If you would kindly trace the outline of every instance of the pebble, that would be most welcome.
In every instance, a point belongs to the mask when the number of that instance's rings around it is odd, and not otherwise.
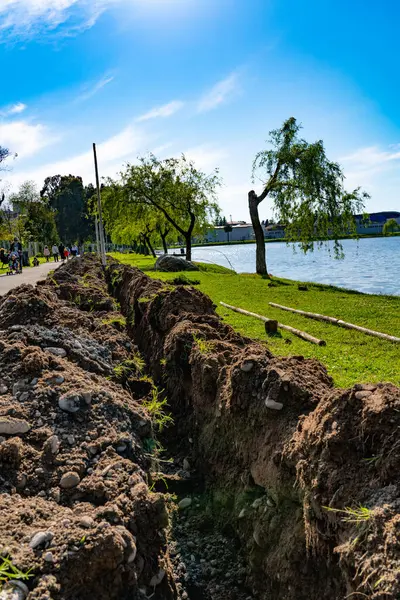
[[[357,391],[355,394],[355,398],[359,400],[363,400],[361,399],[367,398],[372,395],[372,391],[364,390],[360,391]]]
[[[117,451],[118,453],[122,453],[126,451],[127,447],[126,444],[122,444],[118,446],[117,447]]]
[[[25,402],[29,397],[29,393],[27,392],[23,392],[19,397],[19,401],[21,402]]]
[[[7,393],[8,392],[8,388],[4,385],[0,385],[0,395],[3,395]]]
[[[46,543],[51,541],[53,539],[54,535],[51,531],[47,531],[43,532],[43,531],[35,534],[32,538],[29,544],[30,548],[35,549],[46,544]]]
[[[8,419],[0,416],[0,434],[9,435],[15,435],[27,433],[30,429],[30,426],[28,422],[24,420],[14,419]]]
[[[179,509],[183,510],[184,509],[188,508],[192,503],[192,499],[190,498],[183,498],[178,504]]]
[[[184,458],[183,463],[183,467],[184,471],[190,472],[191,466],[187,458]]]
[[[79,523],[81,526],[87,529],[89,529],[93,527],[95,523],[94,519],[89,516],[84,516],[80,518]]]
[[[92,392],[88,391],[86,391],[82,393],[82,396],[84,400],[87,405],[90,405],[92,401]]]
[[[52,552],[48,552],[44,554],[43,559],[43,560],[47,562],[52,563],[54,562],[54,557]]]
[[[248,373],[249,372],[253,369],[254,363],[251,361],[245,361],[241,366],[241,370],[244,372]]]
[[[69,435],[68,434],[67,439],[68,442],[71,446],[75,444],[75,437],[73,435]]]
[[[241,519],[245,517],[246,512],[247,511],[243,508],[240,512],[238,516],[239,519]]]
[[[265,401],[265,406],[268,408],[275,410],[282,410],[283,406],[283,404],[275,401],[271,399],[267,398]]]
[[[61,477],[60,484],[59,484],[61,488],[66,489],[70,489],[76,487],[80,482],[80,478],[77,472],[67,472]]]
[[[66,395],[59,397],[58,404],[61,410],[70,413],[77,413],[80,409],[80,397],[74,394],[72,395]]]
[[[18,580],[14,580],[6,583],[1,589],[0,599],[15,600],[25,600],[29,594],[29,590],[27,586],[22,582]]]
[[[56,356],[63,358],[67,356],[67,351],[66,353],[65,349],[56,347],[45,347],[44,350]]]
[[[261,499],[263,498],[257,498],[252,504],[252,508],[257,508],[261,505],[263,500]]]
[[[52,435],[46,442],[46,446],[47,444],[52,454],[57,454],[59,451],[61,443],[57,435]]]
[[[32,386],[38,385],[37,384],[39,380],[37,377],[33,379],[32,379],[30,383],[31,387]]]

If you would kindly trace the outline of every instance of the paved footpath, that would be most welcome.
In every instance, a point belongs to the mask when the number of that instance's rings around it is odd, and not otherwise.
[[[0,297],[12,289],[22,284],[28,284],[35,285],[40,280],[45,278],[50,271],[61,265],[61,262],[58,263],[51,262],[47,263],[43,263],[37,267],[24,268],[22,274],[9,276],[1,274],[1,269],[0,272]]]

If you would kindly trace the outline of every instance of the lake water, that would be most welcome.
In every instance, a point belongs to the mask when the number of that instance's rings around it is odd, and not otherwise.
[[[344,260],[335,260],[325,247],[305,255],[294,245],[287,245],[283,243],[266,243],[268,271],[274,275],[285,278],[334,285],[367,293],[400,295],[400,236],[384,238],[366,238],[358,240],[343,240],[345,256]],[[238,272],[255,273],[255,244],[216,246],[193,248],[193,260],[216,263],[229,268],[231,263],[233,269]]]

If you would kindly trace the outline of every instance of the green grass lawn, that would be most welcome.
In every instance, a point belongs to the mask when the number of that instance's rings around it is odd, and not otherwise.
[[[326,323],[316,321],[270,307],[268,302],[274,302],[291,307],[336,317],[349,322],[400,337],[400,297],[363,294],[323,285],[307,284],[309,291],[298,291],[298,282],[274,278],[272,288],[269,281],[254,274],[237,274],[216,265],[198,263],[202,270],[198,272],[185,272],[187,278],[200,281],[198,289],[210,296],[218,307],[217,311],[225,321],[246,336],[266,341],[271,351],[278,355],[300,355],[317,358],[326,365],[337,386],[346,387],[358,383],[387,381],[400,385],[400,344],[386,341]],[[263,322],[233,312],[219,305],[220,301],[269,317],[302,330],[326,341],[326,347],[319,347],[304,341],[282,330],[282,337],[266,337]],[[114,254],[113,256],[122,262],[138,267],[149,275],[166,281],[176,278],[176,273],[162,273],[153,271],[154,259],[132,254]]]

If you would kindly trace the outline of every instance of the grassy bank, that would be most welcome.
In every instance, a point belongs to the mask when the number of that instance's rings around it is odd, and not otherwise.
[[[265,341],[266,337],[262,322],[233,312],[220,306],[221,301],[273,318],[326,340],[327,347],[317,347],[285,332],[279,337],[268,338],[267,343],[272,352],[279,355],[300,355],[317,358],[326,365],[337,386],[350,386],[356,383],[388,381],[400,385],[400,371],[399,366],[400,344],[391,343],[356,332],[306,318],[270,307],[267,302],[274,302],[292,307],[337,317],[356,324],[400,337],[400,297],[361,294],[319,284],[308,284],[308,291],[299,291],[298,282],[274,278],[272,282],[252,274],[236,274],[218,265],[203,264],[200,272],[186,273],[187,279],[200,281],[198,288],[211,297],[217,306],[217,310],[224,320],[245,335]],[[154,272],[154,259],[130,254],[113,254],[121,261],[141,269],[151,276],[168,281],[176,278],[177,274]]]

